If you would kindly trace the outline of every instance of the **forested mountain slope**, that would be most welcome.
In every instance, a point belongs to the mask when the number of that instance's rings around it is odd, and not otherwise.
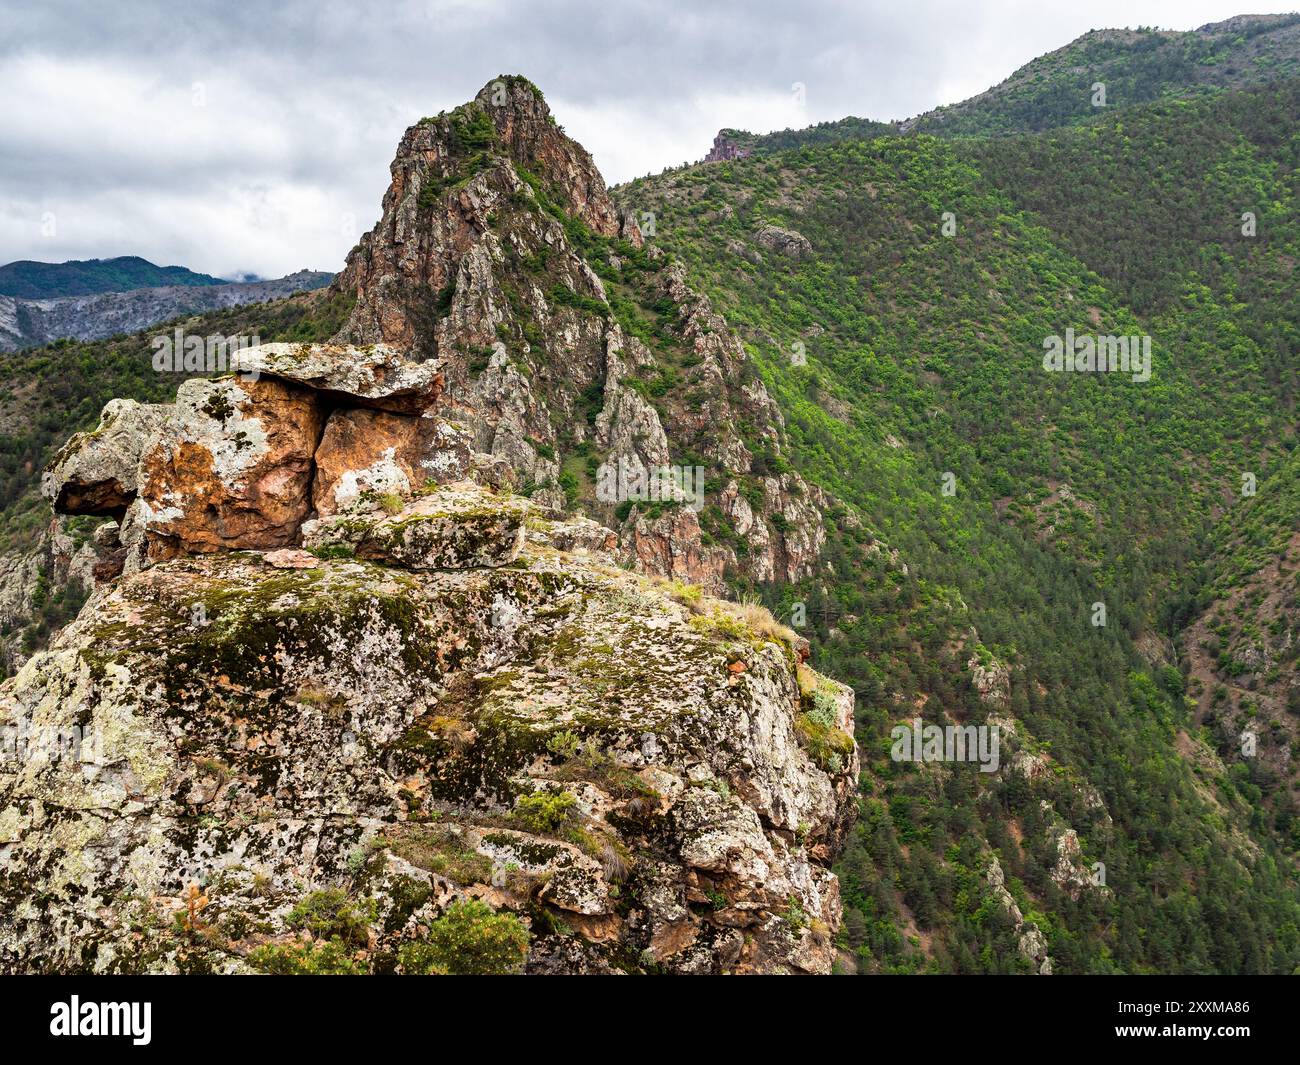
[[[126,291],[140,288],[170,286],[208,286],[228,284],[221,279],[177,266],[160,267],[138,256],[123,256],[110,259],[50,263],[25,260],[0,265],[0,294],[23,299],[40,299]]]
[[[1126,107],[1168,96],[1186,96],[1265,83],[1300,74],[1300,14],[1238,16],[1191,31],[1170,31],[1151,28],[1093,30],[1058,50],[1033,60],[1000,84],[971,99],[923,114],[902,124],[904,129],[954,136],[1040,131],[1090,121],[1106,108]],[[1097,94],[1097,85],[1104,86],[1104,95]]]
[[[914,591],[901,610],[863,601],[848,578],[792,594],[829,597],[819,643],[822,664],[859,687],[860,726],[881,745],[859,852],[861,940],[876,965],[993,968],[983,916],[962,913],[982,839],[1029,892],[1020,909],[1042,910],[1054,959],[1073,970],[1289,968],[1295,961],[1295,895],[1287,830],[1244,773],[1229,772],[1197,737],[1171,641],[1190,606],[1220,515],[1237,499],[1243,470],[1265,479],[1292,447],[1291,286],[1275,282],[1293,238],[1292,98],[1286,88],[1267,98],[1274,135],[1257,144],[1250,121],[1223,130],[1224,115],[1259,113],[1228,98],[1115,116],[1128,154],[1091,128],[1053,138],[948,144],[922,135],[855,141],[673,172],[619,189],[623,202],[655,213],[659,243],[681,257],[742,332],[786,414],[797,468],[858,508],[913,569]],[[971,774],[905,774],[885,759],[889,726],[915,713],[965,717],[971,689],[938,664],[957,633],[972,625],[993,658],[1010,666],[1009,707],[1056,764],[1052,772],[987,784]],[[1045,338],[1066,333],[1151,336],[1151,380],[1120,374],[1046,374],[1042,365]],[[1104,862],[1113,896],[1071,898],[1053,878],[1060,835],[1039,822],[1044,794],[1078,832],[1085,856]],[[1252,204],[1271,221],[1268,245],[1234,245],[1242,211]],[[1221,930],[1220,910],[1244,905],[1262,938]],[[1057,204],[1091,229],[1025,210],[1030,201]],[[1100,791],[1105,814],[1066,783],[1075,773]],[[1196,238],[1217,211],[1221,237],[1210,249]],[[1258,302],[1243,308],[1238,289],[1244,273]],[[1172,216],[1183,201],[1197,210],[1181,227]],[[1104,233],[1128,223],[1126,239],[1107,244]],[[1145,173],[1157,174],[1150,191],[1134,192]],[[1206,261],[1221,264],[1191,289]]]
[[[976,96],[900,121],[888,122],[852,117],[803,128],[758,135],[728,128],[721,133],[755,155],[846,139],[860,139],[895,132],[924,132],[947,137],[984,137],[1043,131],[1105,119],[1115,111],[1160,99],[1212,95],[1220,91],[1269,84],[1300,75],[1300,14],[1278,15],[1243,15],[1191,31],[1173,31],[1150,28],[1093,30],[1062,48],[1035,59],[997,85]]]
[[[1236,771],[1261,791],[1283,837],[1294,847],[1294,741],[1300,697],[1295,685],[1293,597],[1287,564],[1298,522],[1294,442],[1297,349],[1300,345],[1300,310],[1294,273],[1300,250],[1296,168],[1300,158],[1300,80],[1197,101],[1170,101],[1122,113],[1091,128],[994,142],[963,142],[962,149],[991,181],[1122,294],[1126,302],[1171,337],[1206,395],[1253,393],[1274,409],[1262,415],[1275,425],[1275,445],[1253,462],[1246,456],[1234,482],[1222,484],[1221,517],[1204,573],[1170,604],[1171,618],[1189,625],[1181,645],[1198,707],[1197,722]],[[1259,756],[1241,759],[1242,735],[1253,735]],[[1069,191],[1041,178],[1045,174],[1072,174]]]

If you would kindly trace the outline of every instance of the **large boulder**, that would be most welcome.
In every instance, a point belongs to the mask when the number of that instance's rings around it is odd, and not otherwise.
[[[134,498],[138,488],[138,468],[141,455],[154,440],[171,409],[171,405],[141,404],[131,399],[113,399],[104,406],[98,427],[90,432],[77,433],[56,455],[42,474],[41,484],[42,492],[57,512],[65,514],[91,514],[121,516]]]
[[[124,524],[123,540],[129,543],[143,535],[150,559],[226,549],[283,547],[295,543],[300,525],[310,512],[313,458],[323,425],[323,403],[318,393],[270,379],[223,378],[219,380],[193,379],[181,384],[174,409],[140,462],[139,495]]]
[[[238,362],[241,375],[250,378],[269,376],[336,396],[348,404],[405,413],[417,413],[435,405],[444,381],[437,361],[409,361],[402,350],[381,344],[359,346],[336,344],[269,343],[241,351]]]
[[[754,234],[757,242],[770,249],[790,258],[802,259],[811,255],[813,249],[808,239],[796,231],[772,225],[764,225]]]

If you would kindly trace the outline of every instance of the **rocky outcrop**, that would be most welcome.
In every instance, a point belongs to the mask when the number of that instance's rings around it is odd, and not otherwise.
[[[40,548],[0,556],[0,628],[6,635],[0,642],[0,665],[6,675],[27,658],[27,649],[22,646],[20,631],[31,619],[49,570],[46,551]]]
[[[717,162],[748,158],[752,153],[752,149],[748,147],[739,145],[732,139],[727,130],[720,130],[715,137],[711,148],[702,162]]]
[[[240,376],[246,379],[268,376],[293,384],[302,385],[352,404],[400,413],[418,413],[436,404],[442,386],[442,375],[437,362],[408,362],[403,352],[381,345],[359,347],[344,345],[271,343],[242,350],[238,357]]]
[[[756,232],[755,239],[758,243],[789,258],[802,259],[812,255],[812,245],[804,236],[796,231],[772,225],[765,225]]]
[[[971,676],[971,683],[981,702],[991,707],[1004,709],[1010,705],[1010,692],[1011,676],[1009,667],[1001,662],[983,647],[975,630],[971,629],[968,634],[967,645],[972,647],[972,653],[966,664]]]
[[[1037,975],[1052,975],[1053,968],[1045,935],[1035,923],[1026,919],[1017,903],[1005,885],[1005,874],[996,856],[991,856],[985,876],[992,893],[1002,906],[1013,923],[1020,953]]]
[[[340,515],[307,523],[303,528],[303,543],[309,550],[327,554],[341,548],[361,558],[414,570],[440,570],[493,568],[516,560],[524,541],[526,508],[521,500],[485,500],[475,484],[467,483],[441,488],[408,504],[394,516],[374,504],[374,497],[364,497]]]
[[[555,125],[537,89],[520,77],[491,82],[470,104],[412,127],[402,139],[380,222],[353,251],[332,292],[356,303],[335,344],[268,344],[236,351],[237,380],[181,393],[188,405],[107,410],[99,430],[73,442],[45,478],[59,512],[117,518],[128,562],[149,551],[154,558],[200,549],[291,546],[303,521],[343,510],[366,492],[408,495],[425,485],[469,477],[521,491],[548,508],[577,507],[619,532],[623,560],[723,593],[730,573],[756,582],[797,581],[814,574],[825,539],[825,497],[787,467],[782,417],[725,320],[687,282],[683,267],[645,245],[636,224],[616,210],[590,157]],[[264,454],[256,425],[221,442],[211,433],[228,403],[238,421],[248,387],[299,407]],[[608,473],[627,466],[636,487],[603,492]],[[607,281],[631,292],[635,310],[609,302]],[[662,495],[643,486],[673,482],[686,486]],[[659,321],[652,336],[642,324],[652,314]],[[201,409],[211,399],[220,417]]]
[[[200,554],[169,559],[123,578],[0,690],[0,724],[25,740],[24,757],[0,765],[0,890],[8,917],[0,929],[0,969],[6,971],[251,972],[324,948],[325,931],[304,941],[298,915],[326,899],[357,914],[350,966],[389,972],[457,900],[477,898],[528,926],[530,972],[828,972],[840,913],[837,882],[829,867],[854,807],[856,758],[828,764],[823,749],[806,747],[809,684],[851,711],[852,693],[796,665],[800,649],[778,630],[719,602],[678,603],[653,579],[612,567],[601,553],[564,551],[575,525],[532,507],[522,544],[517,523],[483,524],[482,514],[528,506],[466,484],[434,491],[392,522],[435,512],[456,568],[414,571],[393,555],[382,565],[346,556],[306,564],[281,552]],[[48,736],[74,737],[75,743],[43,745]],[[202,895],[201,921],[189,906]]]
[[[114,399],[103,408],[98,427],[90,433],[77,433],[56,455],[41,477],[42,492],[57,512],[68,514],[123,515],[138,492],[138,466],[145,448],[156,436],[168,412],[167,406],[140,404],[132,400]]]

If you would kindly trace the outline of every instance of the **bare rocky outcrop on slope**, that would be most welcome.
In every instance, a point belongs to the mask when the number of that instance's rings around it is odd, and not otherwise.
[[[728,161],[747,158],[752,154],[752,148],[737,144],[727,130],[722,130],[715,136],[712,146],[702,161],[706,163]]]
[[[362,916],[350,931],[348,968],[392,972],[455,902],[476,898],[520,918],[532,935],[526,968],[538,972],[829,972],[841,910],[830,864],[856,809],[852,692],[802,666],[803,642],[759,615],[614,566],[612,533],[466,481],[391,499],[371,493],[299,530],[314,552],[278,549],[279,529],[244,530],[243,550],[214,550],[146,522],[139,567],[103,586],[76,622],[0,688],[0,723],[10,741],[0,773],[0,893],[9,917],[0,933],[0,967],[6,971],[249,972],[299,963],[329,945],[302,936],[299,916],[327,899]],[[259,422],[268,441],[296,414],[256,389],[216,437],[190,433],[203,483],[229,441]],[[141,499],[157,476],[183,490],[178,473],[141,462]],[[230,487],[264,482],[268,474],[254,463]]]
[[[789,258],[800,259],[810,256],[813,249],[806,237],[796,231],[768,224],[761,227],[755,234],[755,240],[761,245]]]

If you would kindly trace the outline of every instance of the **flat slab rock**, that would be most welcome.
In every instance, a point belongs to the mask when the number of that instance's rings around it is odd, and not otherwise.
[[[265,375],[289,381],[319,391],[338,394],[357,404],[400,413],[417,413],[433,405],[440,395],[443,378],[438,361],[413,362],[407,359],[403,350],[383,344],[357,346],[333,344],[271,343],[241,351],[239,363],[241,375]]]
[[[509,564],[517,558],[524,543],[528,504],[522,500],[495,495],[474,484],[464,483],[439,488],[408,503],[395,515],[366,509],[366,500],[339,515],[308,522],[303,527],[303,546],[317,552],[333,547],[349,548],[357,557],[411,570],[447,570],[493,568]]]

